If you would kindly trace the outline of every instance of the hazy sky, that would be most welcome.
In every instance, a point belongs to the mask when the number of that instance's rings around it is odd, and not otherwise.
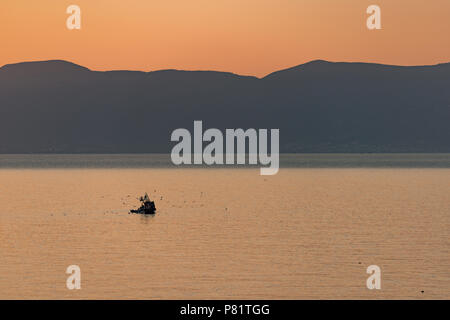
[[[406,65],[431,64],[450,61],[450,0],[231,0],[38,0],[0,0],[0,65],[23,61],[57,59],[65,59],[95,70],[126,69],[147,71],[166,68],[187,69],[209,69],[261,76],[276,70],[300,64],[317,58],[334,61],[359,61]],[[382,30],[369,31],[366,27],[366,7],[374,3],[381,7]],[[82,30],[71,30],[66,29],[66,8],[72,4],[80,5],[82,12]]]

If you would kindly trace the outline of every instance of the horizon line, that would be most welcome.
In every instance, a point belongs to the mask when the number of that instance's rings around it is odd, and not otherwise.
[[[148,73],[166,71],[191,72],[208,72],[225,73],[245,77],[251,77],[259,79],[263,79],[271,75],[276,73],[293,69],[314,63],[343,64],[352,64],[375,65],[389,67],[408,68],[412,68],[435,67],[450,64],[450,61],[432,64],[414,65],[401,65],[372,62],[343,61],[332,61],[321,59],[315,59],[296,65],[271,72],[261,77],[253,75],[245,75],[229,71],[225,71],[208,69],[179,69],[175,68],[157,69],[148,71],[140,70],[121,69],[101,70],[94,70],[77,63],[68,60],[60,59],[50,59],[48,60],[32,60],[5,64],[0,67],[0,72],[3,68],[7,67],[24,64],[60,62],[70,64],[77,67],[85,69],[91,72],[135,72]]]

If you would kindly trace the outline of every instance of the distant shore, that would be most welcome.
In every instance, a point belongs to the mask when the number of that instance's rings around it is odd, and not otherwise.
[[[81,168],[149,168],[174,168],[178,169],[187,168],[238,168],[242,169],[249,168],[256,169],[258,165],[188,166],[177,166],[171,163],[170,154],[0,154],[0,169],[33,169],[58,168],[62,169]],[[280,168],[317,168],[450,168],[450,153],[352,153],[343,154],[339,153],[309,153],[307,154],[280,154]]]

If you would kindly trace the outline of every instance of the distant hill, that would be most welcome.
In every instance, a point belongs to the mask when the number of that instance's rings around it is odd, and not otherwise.
[[[280,128],[280,148],[282,152],[450,152],[450,64],[406,67],[364,63],[335,63],[323,61],[314,61],[288,69],[275,72],[261,79],[222,72],[165,70],[152,72],[120,71],[98,72],[64,61],[45,61],[7,65],[0,68],[0,153],[83,153],[170,152],[173,145],[170,141],[170,133],[177,128],[192,128],[194,120],[203,120],[204,128]]]

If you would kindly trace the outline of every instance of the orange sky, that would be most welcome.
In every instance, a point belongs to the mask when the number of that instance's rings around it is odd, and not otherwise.
[[[223,0],[38,0],[0,0],[0,65],[17,62],[35,60],[62,59],[71,61],[95,70],[125,69],[146,71],[169,68],[196,70],[219,70],[261,76],[274,71],[316,59],[336,61],[359,61],[406,65],[431,64],[450,61],[450,0],[442,0]],[[378,4],[382,10],[382,30],[369,31],[366,27],[366,8],[372,4]],[[66,8],[72,4],[80,5],[82,12],[82,30],[71,30],[66,29]]]

